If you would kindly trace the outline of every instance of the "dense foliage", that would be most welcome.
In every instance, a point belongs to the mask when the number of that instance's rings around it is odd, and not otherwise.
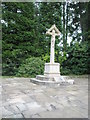
[[[33,58],[28,58],[22,63],[18,69],[18,73],[15,75],[21,77],[23,76],[26,77],[35,77],[36,75],[43,74],[44,68],[44,64],[43,60],[42,60],[38,57],[31,57]]]
[[[44,2],[40,3],[26,2],[22,3],[16,2],[9,2],[5,3],[6,2],[2,3],[2,62],[2,73],[3,75],[12,76],[16,75],[19,76],[29,76],[33,77],[37,74],[43,74],[43,70],[42,72],[44,66],[43,61],[45,62],[49,62],[50,57],[50,37],[45,34],[47,30],[52,26],[50,25],[56,24],[57,28],[61,31],[61,35],[60,38],[56,37],[55,52],[55,62],[59,62],[61,67],[61,74],[88,74],[88,64],[89,58],[88,54],[89,50],[88,43],[90,37],[89,18],[90,20],[89,14],[90,8],[89,10],[90,2],[85,3],[75,2],[70,3],[66,2],[52,3],[53,2],[48,3],[44,3]],[[70,44],[68,44],[68,39],[71,39]],[[40,57],[43,60],[39,60]],[[34,69],[35,65],[37,67]]]
[[[73,44],[71,48],[69,45],[68,49],[67,54],[68,52],[68,55],[66,59],[67,60],[63,62],[61,72],[63,74],[79,74],[77,75],[82,74],[88,74],[89,72],[87,68],[88,68],[88,60],[87,62],[88,58],[88,43],[86,42],[85,41],[83,45],[83,42],[82,44],[78,42],[77,41],[74,45]]]

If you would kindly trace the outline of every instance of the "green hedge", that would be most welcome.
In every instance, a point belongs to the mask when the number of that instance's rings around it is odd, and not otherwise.
[[[33,58],[29,58],[24,61],[21,65],[18,70],[18,74],[17,72],[16,76],[21,77],[35,77],[36,75],[43,74],[44,70],[44,61],[40,59],[42,58],[37,57],[31,57]]]

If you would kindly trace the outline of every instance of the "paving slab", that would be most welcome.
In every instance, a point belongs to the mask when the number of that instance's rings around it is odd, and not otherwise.
[[[2,118],[88,118],[88,76],[76,77],[74,77],[74,76],[70,78],[75,80],[75,84],[71,85],[65,85],[52,87],[52,86],[37,85],[30,82],[30,78],[16,78],[18,77],[12,78],[2,78],[2,89],[0,89],[0,95],[2,91],[2,97],[1,95],[2,100],[0,103],[2,103],[2,105],[0,105],[0,109],[2,109],[1,115],[0,116],[2,116]],[[1,84],[1,80],[0,78],[0,82]]]

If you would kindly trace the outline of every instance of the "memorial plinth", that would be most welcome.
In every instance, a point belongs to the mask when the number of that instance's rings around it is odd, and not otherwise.
[[[60,74],[60,64],[59,63],[55,63],[54,61],[55,55],[54,56],[55,52],[54,54],[55,40],[55,36],[60,36],[60,32],[55,25],[55,23],[46,33],[47,35],[51,35],[51,41],[50,56],[50,63],[45,63],[44,75],[37,75],[36,78],[31,78],[30,81],[37,84],[50,85],[67,84],[65,83],[68,83],[73,84],[74,82],[74,80],[69,80],[69,81],[64,79]]]
[[[45,63],[45,69],[44,74],[45,76],[54,77],[59,77],[60,75],[60,64],[58,63],[52,63],[54,64],[50,63]]]

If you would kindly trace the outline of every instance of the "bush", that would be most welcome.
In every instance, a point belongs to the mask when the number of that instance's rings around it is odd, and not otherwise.
[[[31,57],[33,58],[29,58],[24,61],[26,62],[23,62],[23,65],[22,63],[18,70],[18,74],[17,72],[16,76],[21,77],[35,77],[36,75],[43,74],[44,70],[44,61],[40,59],[42,58],[37,57]]]
[[[70,69],[66,68],[62,68],[62,65],[60,68],[61,75],[68,75],[72,74]]]
[[[8,64],[4,63],[2,65],[2,76],[15,76],[18,69],[17,67],[16,69],[16,65],[13,61],[13,64],[12,62]]]
[[[88,43],[86,42],[81,43],[77,42],[72,46],[69,46],[67,52],[68,55],[66,60],[62,62],[61,67],[62,67],[61,72],[63,74],[73,74],[77,75],[88,74],[88,63],[89,59],[87,58],[89,58],[88,51]]]

